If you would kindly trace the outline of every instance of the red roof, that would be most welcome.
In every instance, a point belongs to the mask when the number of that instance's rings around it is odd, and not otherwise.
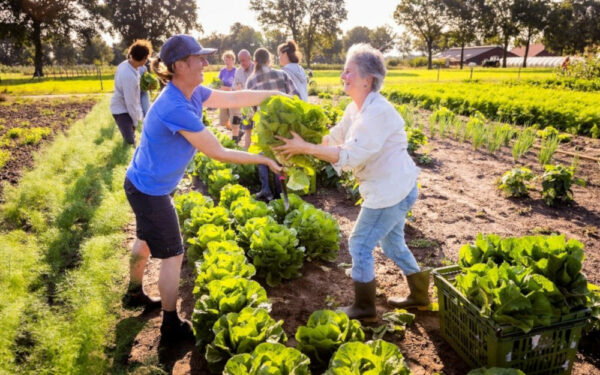
[[[537,44],[530,44],[528,54],[529,57],[536,56],[545,51],[545,47],[544,45],[540,43],[535,43]],[[516,47],[511,50],[511,52],[520,57],[524,57],[525,53],[525,46],[520,46],[522,47]]]

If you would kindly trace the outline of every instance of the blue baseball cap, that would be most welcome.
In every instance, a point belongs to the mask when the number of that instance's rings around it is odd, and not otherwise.
[[[167,65],[169,65],[179,60],[191,55],[208,55],[216,52],[218,50],[214,48],[203,48],[195,38],[189,35],[179,34],[169,38],[162,47],[159,54],[160,59]]]

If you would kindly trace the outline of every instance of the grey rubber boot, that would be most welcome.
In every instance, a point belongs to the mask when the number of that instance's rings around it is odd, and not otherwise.
[[[409,296],[405,298],[399,297],[391,297],[387,299],[388,304],[398,308],[410,308],[428,306],[430,302],[428,292],[430,281],[430,274],[431,270],[426,270],[406,276],[407,281],[410,291]]]

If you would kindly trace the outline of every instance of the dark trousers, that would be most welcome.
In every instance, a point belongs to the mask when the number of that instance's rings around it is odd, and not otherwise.
[[[122,135],[124,140],[129,144],[133,145],[135,142],[135,127],[131,118],[128,113],[123,113],[121,114],[113,114],[116,123]]]

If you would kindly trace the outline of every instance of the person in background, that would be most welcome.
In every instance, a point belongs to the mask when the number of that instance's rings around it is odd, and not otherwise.
[[[364,202],[349,240],[349,251],[352,257],[352,274],[355,296],[353,304],[342,309],[351,318],[376,318],[376,285],[374,267],[373,249],[379,242],[385,254],[394,261],[406,276],[411,295],[406,298],[390,297],[388,304],[401,308],[429,305],[428,289],[430,279],[429,270],[422,271],[405,241],[404,226],[407,214],[416,201],[418,196],[417,179],[419,171],[407,151],[408,144],[403,119],[388,100],[379,93],[386,74],[385,63],[381,52],[367,44],[356,44],[349,49],[341,78],[344,84],[344,91],[353,100],[346,109],[340,123],[333,127],[320,145],[310,144],[293,132],[293,139],[279,138],[286,143],[273,149],[286,158],[299,154],[311,155],[331,163],[339,174],[342,170],[352,170],[359,184],[359,190]]]
[[[190,322],[179,317],[176,307],[184,249],[177,216],[170,193],[174,190],[184,175],[187,166],[198,150],[211,158],[225,162],[243,164],[265,164],[277,174],[282,168],[273,160],[264,156],[223,148],[211,131],[206,129],[202,121],[203,106],[214,108],[229,108],[235,105],[248,106],[257,105],[270,96],[280,93],[276,91],[242,91],[232,92],[210,89],[201,85],[204,79],[203,70],[209,64],[204,56],[214,53],[216,49],[204,48],[190,35],[175,35],[168,39],[162,47],[158,58],[152,61],[151,67],[155,74],[167,84],[151,107],[145,119],[140,142],[127,169],[124,185],[125,193],[136,217],[136,239],[133,245],[130,266],[130,284],[123,301],[124,307],[162,308],[161,341],[194,340],[194,334]],[[158,284],[161,299],[149,297],[143,291],[143,274],[149,255],[161,260]]]
[[[254,72],[249,78],[246,84],[247,90],[277,90],[284,94],[293,95],[299,95],[297,90],[288,74],[281,70],[271,69],[271,55],[267,49],[263,48],[258,48],[254,54],[254,60],[255,68]],[[274,196],[271,190],[269,180],[269,169],[258,166],[259,177],[261,184],[261,190],[256,194],[256,198],[268,201],[272,200]],[[277,177],[274,181],[276,193],[277,196],[281,191],[281,183]],[[250,133],[251,130],[247,130],[246,133]]]
[[[152,44],[147,40],[136,40],[128,49],[127,60],[123,61],[117,68],[114,80],[114,92],[111,100],[110,107],[111,112],[124,139],[129,145],[135,145],[135,129],[138,123],[143,117],[143,113],[140,99],[141,95],[140,88],[140,75],[138,69],[146,63],[152,51]]]
[[[235,65],[235,54],[230,49],[222,54],[222,59],[225,64],[225,66],[219,73],[218,77],[222,83],[220,90],[227,91],[231,91],[233,83],[236,70]],[[219,112],[219,121],[220,125],[225,127],[232,130],[232,126],[230,122],[231,114],[232,110],[228,108],[221,108]]]
[[[254,70],[254,66],[250,52],[245,49],[243,49],[238,52],[238,60],[240,67],[236,70],[233,82],[232,89],[234,91],[246,89],[246,82]],[[244,136],[244,145],[243,147],[246,151],[249,147],[251,142],[250,134],[240,133],[240,126],[243,131],[251,130],[253,126],[251,118],[246,119],[247,125],[243,125],[243,118],[240,108],[232,108],[232,121],[231,119],[233,140],[237,143],[241,140],[242,136]]]
[[[304,70],[299,64],[301,58],[301,54],[298,49],[297,44],[292,40],[290,40],[285,43],[279,45],[277,49],[280,63],[282,66],[284,71],[288,73],[294,84],[298,92],[300,99],[304,101],[308,101],[308,85],[306,72]]]

